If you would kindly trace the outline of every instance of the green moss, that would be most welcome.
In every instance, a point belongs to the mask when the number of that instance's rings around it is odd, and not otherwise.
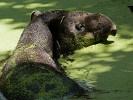
[[[52,98],[62,98],[66,95],[71,95],[71,89],[75,84],[75,83],[63,74],[59,74],[59,73],[55,71],[48,67],[51,67],[47,65],[33,64],[35,63],[27,64],[26,63],[22,65],[18,65],[12,69],[13,70],[9,73],[8,74],[5,80],[5,82],[3,90],[5,95],[10,99],[17,100],[21,97],[22,98],[28,98],[28,100],[38,99],[41,98],[45,99]],[[76,90],[75,92],[77,92]]]
[[[68,35],[63,35],[62,37],[61,46],[63,49],[63,51],[64,49],[67,54],[67,50],[69,52],[73,52],[74,50],[81,49],[81,48],[89,46],[95,43],[95,40],[90,38],[91,37],[87,36],[83,35],[85,36],[75,35],[72,33]]]
[[[75,43],[77,43],[80,49],[81,48],[86,47],[94,43],[95,42],[94,39],[89,38],[91,37],[81,36],[75,36],[74,40],[75,38]]]
[[[10,67],[15,67],[17,63],[17,62],[21,57],[23,55],[26,55],[25,52],[29,53],[28,52],[31,51],[30,53],[31,53],[30,57],[29,55],[28,58],[25,56],[25,59],[30,59],[34,58],[32,57],[38,54],[37,53],[35,50],[33,50],[36,46],[34,44],[24,45],[20,44],[14,51],[12,55],[9,59],[8,61],[8,65],[12,66]]]

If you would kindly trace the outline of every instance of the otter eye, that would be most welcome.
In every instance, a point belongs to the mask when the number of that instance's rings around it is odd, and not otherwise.
[[[79,31],[83,31],[84,29],[84,25],[80,24],[75,25],[75,28]]]

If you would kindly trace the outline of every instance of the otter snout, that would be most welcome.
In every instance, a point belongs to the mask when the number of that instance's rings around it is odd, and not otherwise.
[[[111,30],[111,35],[115,36],[117,32],[117,29],[115,24],[113,23]]]
[[[117,32],[117,29],[111,31],[111,35],[115,36]]]

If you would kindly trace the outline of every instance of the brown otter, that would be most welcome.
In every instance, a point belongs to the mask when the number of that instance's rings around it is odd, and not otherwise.
[[[62,54],[68,54],[71,52],[72,52],[77,49],[91,45],[97,43],[103,42],[107,42],[107,39],[109,35],[111,35],[115,36],[117,31],[116,25],[115,25],[111,19],[106,16],[102,14],[96,13],[92,13],[77,11],[73,11],[55,10],[57,11],[53,11],[45,12],[43,14],[45,23],[47,24],[49,28],[52,33],[54,42],[54,56],[58,58],[59,55]],[[58,55],[57,56],[57,51],[60,54]]]

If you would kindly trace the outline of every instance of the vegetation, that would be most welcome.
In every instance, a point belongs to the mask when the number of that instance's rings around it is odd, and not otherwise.
[[[34,10],[46,11],[51,10],[59,9],[74,10],[81,10],[89,12],[93,12],[102,13],[108,16],[114,21],[117,26],[118,30],[116,37],[110,36],[108,40],[114,41],[114,43],[105,45],[103,44],[99,44],[87,47],[77,51],[66,59],[62,58],[59,60],[66,69],[67,74],[75,79],[83,80],[86,84],[90,84],[99,90],[104,90],[92,94],[91,97],[95,100],[115,100],[113,99],[122,100],[132,100],[133,98],[132,93],[133,95],[133,79],[132,81],[133,73],[133,67],[132,69],[133,64],[132,60],[133,50],[133,33],[132,35],[133,27],[133,15],[127,6],[133,4],[133,0],[76,0],[55,0],[51,1],[47,0],[41,1],[43,0],[27,0],[23,1],[15,0],[14,1],[8,0],[1,0],[0,5],[0,12],[1,10],[0,20],[0,66],[2,66],[3,60],[7,59],[10,55],[9,51],[14,49],[22,32],[22,31],[29,21],[30,19],[29,14]],[[82,100],[86,98],[81,98]]]

